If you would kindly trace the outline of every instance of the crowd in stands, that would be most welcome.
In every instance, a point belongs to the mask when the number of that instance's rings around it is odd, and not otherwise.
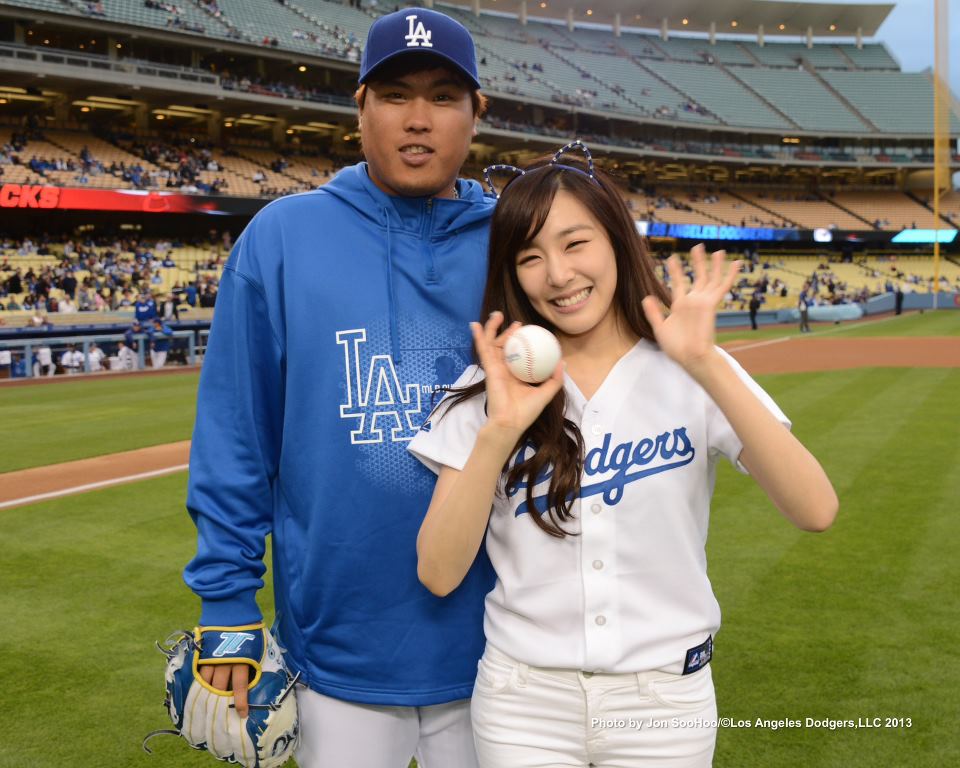
[[[314,86],[308,86],[279,81],[267,81],[257,76],[233,76],[230,72],[225,71],[220,74],[220,85],[226,90],[247,92],[261,95],[276,96],[284,98],[326,103],[352,104],[352,98],[336,89]]]
[[[230,250],[229,234],[207,245],[213,255],[208,261],[192,264],[194,279],[176,282],[170,291],[163,291],[163,270],[179,267],[169,254],[172,248],[179,247],[182,243],[167,240],[149,241],[130,238],[122,239],[101,237],[81,240],[43,236],[36,243],[28,237],[18,241],[0,238],[0,251],[15,251],[18,257],[56,256],[57,263],[23,267],[5,257],[0,264],[0,311],[34,310],[32,324],[39,325],[36,317],[56,313],[114,311],[137,307],[138,301],[156,294],[164,294],[163,302],[172,302],[172,308],[164,313],[166,320],[178,315],[177,305],[182,303],[190,307],[211,307],[215,304],[219,281],[216,276],[224,261],[223,252]]]

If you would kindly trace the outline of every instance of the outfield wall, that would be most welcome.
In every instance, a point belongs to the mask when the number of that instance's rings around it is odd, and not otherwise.
[[[960,293],[950,292],[942,292],[938,294],[928,293],[904,293],[903,310],[929,310],[934,308],[934,301],[936,295],[936,308],[941,309],[960,309]],[[888,293],[871,298],[863,304],[864,313],[868,315],[895,311],[895,294]]]

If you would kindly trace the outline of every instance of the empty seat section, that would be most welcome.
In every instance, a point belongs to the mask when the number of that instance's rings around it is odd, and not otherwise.
[[[720,68],[708,65],[674,62],[646,61],[646,65],[708,109],[730,125],[750,127],[780,128],[785,129],[789,127],[784,119],[760,100],[744,86]]]
[[[801,129],[860,133],[873,131],[865,124],[815,77],[807,71],[739,67],[729,70],[792,119]]]

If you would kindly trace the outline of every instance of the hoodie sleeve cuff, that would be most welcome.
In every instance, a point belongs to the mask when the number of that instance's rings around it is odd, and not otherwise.
[[[200,620],[200,626],[223,626],[227,627],[238,626],[255,623],[262,621],[262,614],[256,602],[255,593],[251,592],[237,595],[227,599],[217,600],[203,599]]]

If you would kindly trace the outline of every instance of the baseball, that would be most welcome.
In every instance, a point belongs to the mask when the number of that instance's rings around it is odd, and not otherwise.
[[[525,325],[516,330],[506,342],[504,349],[505,362],[513,375],[522,381],[533,384],[542,382],[550,377],[561,357],[561,349],[558,341],[552,333],[544,328],[534,325]]]

